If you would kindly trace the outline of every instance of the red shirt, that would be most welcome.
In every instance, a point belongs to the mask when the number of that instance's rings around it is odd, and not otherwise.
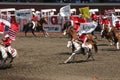
[[[83,35],[79,36],[80,41],[84,42],[85,38],[86,38],[86,34],[81,34]]]
[[[96,14],[92,14],[91,16],[92,20],[93,20],[97,19],[97,15]]]
[[[73,27],[76,32],[77,32],[80,26],[81,25],[76,24],[75,23]]]
[[[32,21],[36,21],[38,17],[37,16],[33,16],[31,19]]]
[[[116,25],[115,23],[116,28],[120,28],[120,22],[116,22]]]
[[[2,41],[3,45],[8,46],[11,44],[11,40],[8,36],[8,38],[4,39],[6,40],[2,39]]]
[[[70,19],[73,20],[73,27],[76,32],[77,32],[80,26],[81,25],[75,23],[79,23],[79,17],[75,16],[76,15],[72,15],[71,14]]]
[[[103,22],[103,24],[107,24],[106,25],[110,24],[110,21],[108,19],[104,19]]]
[[[81,18],[78,19],[79,23],[85,23],[86,22],[85,19]]]
[[[11,29],[15,31],[18,31],[19,27],[18,29],[18,25],[15,21],[15,23],[11,23],[10,28]]]

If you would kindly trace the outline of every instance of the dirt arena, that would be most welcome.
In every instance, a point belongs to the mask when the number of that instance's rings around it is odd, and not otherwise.
[[[34,37],[30,34],[28,34],[28,37],[26,37],[22,34],[20,32],[17,36],[16,41],[15,40],[12,44],[13,47],[17,49],[18,53],[18,57],[14,60],[13,65],[14,66],[8,69],[0,70],[0,80],[120,80],[120,50],[118,51],[116,50],[114,46],[110,46],[106,45],[109,43],[104,39],[102,39],[98,36],[99,37],[97,43],[99,51],[97,54],[94,54],[95,60],[95,61],[82,62],[81,60],[86,59],[84,58],[86,57],[81,54],[77,55],[76,58],[75,62],[73,62],[66,64],[62,64],[70,55],[71,49],[68,49],[66,46],[68,39],[60,33],[58,34],[52,33],[51,32],[50,37],[46,38],[41,35],[43,34],[38,34],[37,33],[38,37]]]

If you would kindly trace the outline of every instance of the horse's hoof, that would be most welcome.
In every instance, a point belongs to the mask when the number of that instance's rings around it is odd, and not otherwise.
[[[46,38],[49,36],[45,35]]]
[[[66,64],[68,62],[66,61],[63,63]]]

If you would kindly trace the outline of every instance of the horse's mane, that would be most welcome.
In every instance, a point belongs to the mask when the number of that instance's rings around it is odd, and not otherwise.
[[[47,21],[43,18],[39,19],[41,20],[37,20],[37,24],[41,26],[45,23],[46,25],[47,23]]]
[[[79,40],[77,33],[74,29],[73,26],[70,26],[68,27],[69,31],[70,36],[71,34],[72,39],[77,40]]]
[[[119,32],[119,30],[115,27],[113,27],[114,31]]]
[[[62,30],[63,31],[69,27],[71,26],[71,22],[69,21],[68,21],[64,23]]]

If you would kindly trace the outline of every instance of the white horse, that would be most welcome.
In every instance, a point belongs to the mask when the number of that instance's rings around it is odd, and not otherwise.
[[[71,60],[71,59],[74,60],[75,59],[75,55],[79,53],[86,55],[88,55],[87,60],[86,58],[86,62],[90,57],[94,60],[92,53],[93,46],[90,44],[85,44],[87,45],[83,44],[82,45],[77,41],[68,41],[67,47],[69,48],[73,46],[74,46],[75,49],[72,53],[67,60],[64,61],[64,63],[66,63]],[[83,51],[82,52],[82,50],[83,50]],[[74,59],[72,59],[72,58],[73,58]]]
[[[9,63],[12,63],[14,58],[17,56],[17,50],[13,48],[11,48],[12,52],[11,50],[12,54],[12,55],[8,52],[7,52],[5,47],[1,45],[0,46],[0,61],[1,59],[0,67],[3,67],[8,59],[9,57],[11,59]]]

